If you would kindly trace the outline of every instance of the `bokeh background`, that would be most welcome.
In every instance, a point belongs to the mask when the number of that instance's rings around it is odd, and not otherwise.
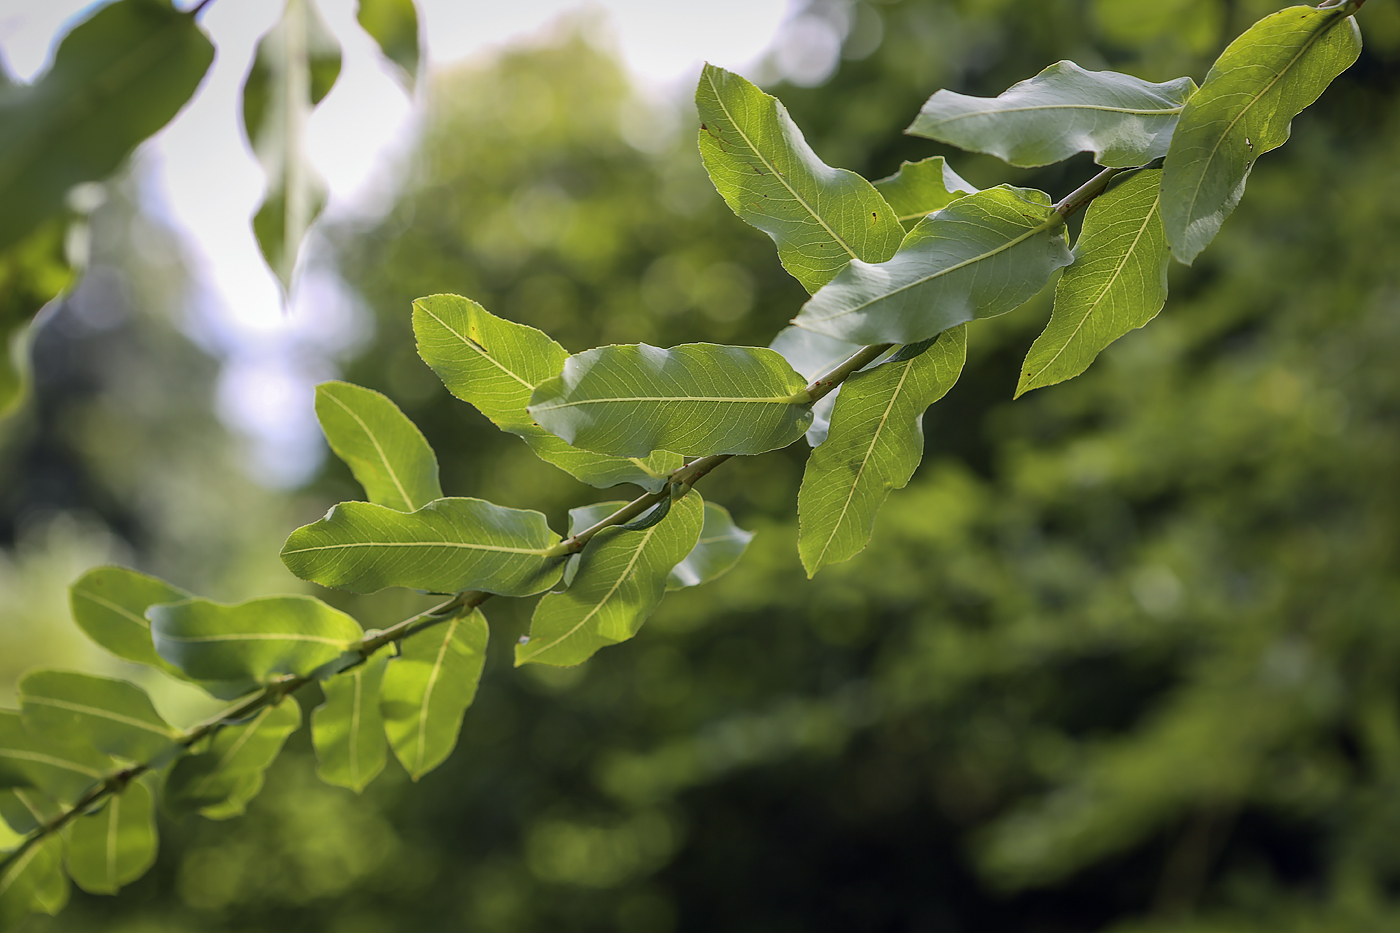
[[[1082,378],[1010,401],[1022,355],[1049,315],[1049,295],[973,329],[961,382],[925,416],[926,460],[908,489],[891,496],[865,553],[806,582],[797,558],[795,504],[805,447],[734,462],[705,481],[704,492],[758,534],[741,566],[710,586],[671,595],[637,638],[575,669],[512,669],[510,648],[528,624],[528,602],[491,602],[492,646],[482,686],[451,760],[415,785],[393,764],[361,797],[317,782],[307,734],[295,736],[244,819],[164,821],[158,866],[115,898],[83,896],[28,930],[163,933],[178,931],[816,931],[1371,931],[1400,928],[1400,300],[1400,8],[1373,0],[1360,15],[1367,50],[1254,171],[1245,201],[1194,268],[1173,266],[1168,306],[1153,324],[1118,341]],[[438,450],[445,491],[543,511],[561,528],[567,508],[616,495],[578,485],[447,394],[413,351],[408,306],[419,295],[453,291],[548,332],[574,352],[606,342],[766,344],[804,299],[765,237],[731,216],[699,166],[693,107],[632,84],[599,13],[570,16],[524,43],[431,75],[389,202],[373,214],[324,222],[307,274],[336,282],[357,308],[321,346],[326,368],[396,399]],[[87,648],[67,618],[65,585],[92,564],[115,559],[217,599],[302,590],[275,557],[285,533],[360,491],[332,458],[297,486],[260,472],[248,436],[217,415],[222,346],[193,300],[188,247],[143,197],[139,161],[90,219],[91,262],[81,284],[48,310],[33,345],[34,396],[0,431],[0,690],[31,666],[59,665],[147,678]],[[827,75],[756,64],[825,161],[880,178],[906,160],[942,153],[977,186],[1008,182],[1065,194],[1093,171],[1086,156],[1043,170],[1019,170],[899,134],[934,89],[992,95],[1061,58],[1159,81],[1204,70],[1228,40],[1280,4],[1251,0],[808,0],[791,9],[779,42],[841,41]],[[357,599],[319,591],[375,627],[419,605],[400,593]],[[200,700],[156,684],[164,708],[190,719]]]

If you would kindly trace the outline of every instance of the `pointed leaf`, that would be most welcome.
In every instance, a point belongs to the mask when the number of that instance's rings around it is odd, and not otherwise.
[[[853,258],[878,263],[892,257],[904,233],[891,209],[871,183],[853,172],[828,166],[816,156],[781,103],[741,77],[711,65],[704,66],[697,89],[696,102],[700,120],[699,145],[703,161],[717,190],[740,218],[768,234],[776,243],[783,266],[811,293],[826,283]]]
[[[533,394],[529,411],[541,425],[574,446],[618,456],[643,457],[660,448],[688,456],[726,453],[755,454],[786,446],[805,432],[813,417],[806,403],[805,382],[774,350],[690,343],[667,350],[642,344],[596,348],[568,358],[561,375],[542,383]]]
[[[63,38],[50,68],[33,86],[8,86],[0,98],[0,251],[19,240],[46,218],[62,210],[69,190],[80,183],[102,181],[116,170],[137,145],[165,125],[193,95],[213,59],[213,47],[192,18],[169,5],[141,0],[123,0],[100,8]]]
[[[1137,173],[1099,197],[1090,205],[1074,252],[1075,260],[1065,271],[1057,285],[1054,310],[1044,332],[1036,339],[1026,358],[1016,392],[1017,397],[1030,390],[1064,381],[1082,373],[1102,350],[1119,337],[1153,319],[1166,301],[1168,251],[1160,216],[1160,169]]]
[[[933,156],[917,162],[904,161],[894,175],[875,181],[874,185],[896,213],[896,219],[907,226],[940,209],[965,194],[977,193],[977,189],[954,172],[942,156]]]
[[[529,639],[516,647],[516,665],[533,662],[562,666],[578,665],[603,647],[632,638],[663,598],[670,571],[694,549],[704,522],[704,506],[698,493],[692,492],[674,503],[665,519],[641,532],[607,528],[595,535],[582,552],[574,579],[568,590],[548,593],[540,600],[532,618]]]
[[[315,410],[330,447],[350,468],[356,479],[364,488],[369,501],[403,512],[411,512],[442,496],[438,478],[438,463],[434,452],[419,430],[392,401],[380,393],[345,382],[327,382],[316,386]]]
[[[0,873],[0,932],[15,929],[30,913],[41,912],[53,915],[62,910],[68,899],[68,880],[62,869],[62,841],[60,836],[54,835],[45,841],[32,845],[12,861],[6,863]]]
[[[700,535],[693,549],[669,574],[666,587],[667,591],[698,585],[712,581],[730,570],[742,556],[754,534],[735,525],[728,511],[722,506],[706,501],[704,505],[703,524]]]
[[[893,260],[877,265],[855,262],[805,304],[794,324],[856,344],[917,343],[965,321],[999,315],[1018,307],[1042,288],[1054,272],[1071,261],[1059,215],[1052,209],[1048,196],[1037,190],[1001,186],[963,197],[913,227]]]
[[[682,464],[681,455],[658,450],[645,459],[612,457],[573,448],[537,425],[526,409],[536,385],[558,376],[569,356],[566,350],[539,330],[496,317],[475,302],[453,295],[434,295],[414,302],[413,322],[419,354],[455,396],[473,405],[501,429],[521,435],[537,456],[589,484],[604,488],[628,481],[654,492],[664,487],[667,475]]]
[[[270,596],[230,605],[199,599],[153,606],[148,611],[157,652],[191,676],[203,680],[248,680],[258,684],[268,684],[282,675],[306,675],[340,655],[363,636],[360,625],[351,617],[310,596]]]
[[[286,697],[277,705],[263,707],[245,722],[225,726],[215,733],[205,752],[178,760],[166,778],[161,800],[174,817],[195,811],[210,819],[225,819],[242,814],[247,804],[262,788],[265,771],[275,760],[286,740],[300,726],[300,708],[295,700]]]
[[[411,92],[414,87],[419,65],[418,17],[413,0],[359,0],[357,21],[374,39],[387,59],[395,64],[402,80]]]
[[[1256,157],[1281,145],[1289,138],[1291,119],[1318,98],[1331,81],[1357,59],[1362,44],[1356,22],[1336,7],[1325,9],[1297,6],[1266,16],[1229,45],[1213,65],[1200,91],[1186,105],[1166,159],[1162,181],[1162,219],[1172,252],[1179,261],[1190,264],[1215,235],[1239,201]]]
[[[861,345],[853,344],[798,327],[790,326],[781,330],[771,343],[769,348],[779,353],[809,383],[861,349]],[[814,447],[824,442],[829,429],[830,415],[840,391],[838,386],[811,406],[813,420],[805,435],[809,445]]]
[[[947,330],[926,351],[905,359],[902,353],[874,369],[854,375],[846,381],[832,417],[832,428],[826,443],[814,450],[808,461],[799,495],[799,551],[809,578],[825,565],[847,560],[868,545],[877,512],[891,490],[905,487],[923,456],[924,442],[921,421],[925,409],[944,395],[958,379],[966,354],[965,326]]]
[[[0,709],[0,787],[33,787],[52,799],[64,804],[70,804],[78,799],[93,785],[102,781],[113,765],[110,758],[63,735],[34,735],[25,730],[19,713]]]
[[[75,622],[92,640],[118,657],[157,668],[184,679],[185,675],[158,655],[155,649],[146,612],[151,605],[189,599],[193,595],[156,578],[117,566],[104,566],[88,571],[70,587],[70,605]]]
[[[933,95],[906,132],[974,151],[992,154],[1015,166],[1034,167],[1061,161],[1080,151],[1091,151],[1100,165],[1122,167],[1142,165],[1165,154],[1182,107],[1197,87],[1188,76],[1158,85],[1116,72],[1089,72],[1070,61],[1061,61],[993,98],[977,98],[942,89]]]
[[[317,754],[317,774],[325,782],[360,792],[379,774],[386,762],[386,746],[383,721],[380,711],[380,690],[389,653],[383,650],[359,665],[322,682],[326,700],[312,713],[312,738]]]
[[[170,748],[179,735],[157,713],[145,691],[131,683],[75,672],[46,670],[28,672],[19,683],[23,725],[31,734],[65,736],[103,752],[137,762],[149,762]]]
[[[559,579],[561,561],[544,556],[560,540],[539,512],[506,508],[475,498],[444,498],[408,515],[367,503],[350,502],[337,505],[322,520],[293,531],[282,551],[282,560],[292,572],[302,579],[359,593],[369,593],[393,586],[447,593],[480,589],[500,595],[525,596],[545,590]]]
[[[0,791],[0,816],[15,833],[23,835],[31,832],[40,825],[61,815],[62,809],[56,804],[32,788],[13,788]]]
[[[79,817],[67,826],[65,863],[70,877],[82,889],[93,894],[114,894],[123,886],[142,876],[154,863],[157,847],[157,837],[151,793],[142,782],[132,781],[95,813]]]
[[[259,43],[243,89],[243,117],[245,133],[269,180],[264,203],[253,220],[253,228],[264,256],[285,287],[289,288],[299,249],[304,236],[324,205],[326,187],[308,161],[305,151],[306,123],[312,109],[329,91],[339,74],[341,62],[340,47],[310,0],[287,0],[281,20]]]

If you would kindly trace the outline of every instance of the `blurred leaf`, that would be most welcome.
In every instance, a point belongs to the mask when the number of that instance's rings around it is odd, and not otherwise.
[[[1188,76],[1158,85],[1116,72],[1090,72],[1069,61],[1061,61],[993,98],[978,98],[940,89],[927,102],[906,132],[974,151],[992,154],[1015,166],[1034,167],[1061,161],[1081,151],[1091,151],[1100,165],[1122,167],[1142,165],[1165,154],[1182,107],[1197,87]]]
[[[604,488],[628,481],[654,492],[664,487],[667,475],[683,463],[680,455],[658,450],[644,459],[606,456],[572,447],[536,424],[526,409],[535,386],[560,374],[569,355],[562,347],[538,329],[498,318],[473,301],[455,295],[434,295],[414,301],[413,321],[419,354],[457,398],[470,403],[500,428],[521,436],[536,455],[588,484]]]
[[[778,333],[769,346],[785,358],[792,367],[810,383],[819,376],[845,360],[861,349],[861,345],[854,344],[798,327],[788,326]],[[842,387],[838,386],[811,406],[813,420],[805,435],[808,444],[814,447],[824,442],[828,434],[831,414]]]
[[[434,452],[418,429],[390,399],[375,391],[343,382],[328,382],[317,386],[315,407],[318,418],[331,448],[350,468],[371,502],[403,512],[412,512],[443,496],[438,481],[438,464]]]
[[[367,503],[350,502],[338,504],[321,520],[293,531],[282,551],[283,561],[292,572],[302,579],[359,593],[369,593],[393,586],[447,593],[481,589],[501,595],[526,596],[546,589],[559,579],[559,562],[543,555],[560,540],[539,512],[506,508],[474,498],[444,498],[408,515]]]
[[[69,891],[68,880],[62,869],[62,839],[56,835],[43,842],[32,846],[16,859],[8,863],[0,873],[0,931],[8,931],[16,928],[30,913],[39,912],[55,915],[66,905]]]
[[[326,700],[312,712],[312,737],[317,757],[317,775],[325,782],[360,792],[379,774],[386,762],[386,746],[383,721],[380,711],[380,691],[389,652],[381,651],[361,664],[321,682]]]
[[[232,681],[246,679],[263,685],[283,675],[306,675],[337,657],[363,636],[360,625],[351,617],[310,596],[268,596],[230,606],[199,598],[153,606],[148,611],[156,648],[161,655],[195,679]]]
[[[279,704],[262,707],[246,722],[225,725],[218,730],[202,753],[179,759],[166,777],[162,797],[163,805],[175,818],[196,810],[208,819],[226,819],[243,814],[246,805],[262,788],[266,770],[276,759],[288,736],[299,727],[301,719],[299,706],[295,700],[286,697]]]
[[[489,631],[486,619],[478,609],[464,616],[458,615],[401,641],[400,655],[389,662],[383,681],[381,704],[385,733],[398,759],[414,781],[443,762],[455,747],[465,711],[474,698],[484,663]]]
[[[65,863],[72,880],[85,891],[92,894],[114,894],[123,886],[139,878],[154,864],[157,848],[157,837],[151,793],[143,783],[131,780],[119,794],[113,794],[99,811],[76,818],[65,830]]]
[[[0,709],[0,787],[34,787],[45,795],[63,804],[71,804],[93,785],[101,781],[112,766],[111,759],[94,749],[77,744],[76,737],[57,735],[36,736],[24,730],[19,712]]]
[[[1335,8],[1321,9],[1300,6],[1287,8],[1260,20],[1227,47],[1211,68],[1200,91],[1186,105],[1162,170],[1162,219],[1173,256],[1189,265],[1213,238],[1240,200],[1249,174],[1258,156],[1282,145],[1289,137],[1292,118],[1317,99],[1335,77],[1356,61],[1362,45],[1356,21]]]
[[[1089,207],[1074,252],[1075,259],[1058,282],[1053,314],[1043,333],[1034,341],[1023,366],[1015,397],[1036,388],[1061,382],[1081,374],[1105,347],[1128,332],[1142,326],[1156,316],[1166,300],[1168,251],[1160,217],[1160,169],[1137,173],[1096,199]]]
[[[699,145],[704,164],[720,194],[739,217],[774,238],[783,266],[810,292],[815,292],[853,259],[880,262],[892,257],[904,233],[892,210],[871,183],[855,173],[826,165],[816,156],[782,103],[741,77],[711,65],[704,66],[695,95],[700,120]]]
[[[945,394],[959,378],[966,355],[966,327],[948,329],[924,352],[900,353],[884,364],[849,377],[833,412],[831,430],[826,442],[814,450],[807,463],[798,502],[800,524],[799,551],[809,578],[825,565],[846,560],[863,550],[869,542],[877,512],[891,490],[905,487],[924,456],[923,411]]]
[[[728,453],[755,454],[786,446],[804,433],[812,420],[809,407],[796,403],[807,383],[773,350],[699,343],[663,349],[644,344],[602,347],[569,357],[561,375],[537,386],[528,409],[542,426],[575,446],[618,456],[643,457],[661,448],[687,456]]]
[[[573,580],[567,591],[546,593],[533,613],[528,641],[516,646],[516,664],[541,663],[566,667],[582,663],[603,647],[631,639],[664,596],[670,571],[695,548],[704,522],[704,508],[700,495],[693,491],[675,503],[662,521],[639,532],[606,527],[591,539],[583,551]]]
[[[337,80],[341,65],[341,49],[310,0],[287,0],[280,22],[261,39],[243,89],[243,120],[245,133],[269,180],[263,204],[252,221],[263,256],[288,290],[303,237],[324,206],[326,188],[305,155],[306,124],[313,107],[323,99]]]
[[[726,508],[707,500],[704,504],[703,526],[694,548],[681,562],[673,567],[668,577],[666,587],[668,591],[707,583],[729,571],[741,558],[754,534],[737,526]]]
[[[48,217],[62,210],[68,190],[79,183],[100,181],[113,173],[137,145],[165,125],[192,96],[213,59],[213,47],[189,15],[154,0],[122,0],[99,9],[65,36],[58,47],[51,68],[32,86],[13,85],[0,91],[0,241],[0,252],[11,246]]]
[[[59,806],[32,788],[11,788],[0,790],[0,815],[11,829],[20,834],[26,834],[37,828],[40,824],[59,816],[62,811]]]
[[[131,683],[69,671],[41,670],[28,672],[19,683],[22,722],[31,734],[65,736],[103,752],[137,762],[149,762],[171,747],[178,734],[157,713],[145,691]]]
[[[1042,288],[1055,271],[1071,261],[1060,220],[1043,191],[1002,186],[962,197],[911,229],[893,260],[877,265],[855,262],[805,304],[793,323],[816,332],[854,343],[916,343],[966,321],[999,315],[1018,307]]]
[[[954,172],[942,156],[932,156],[917,162],[904,161],[895,174],[874,182],[875,187],[887,201],[901,224],[913,223],[938,210],[965,194],[977,193],[977,189]]]
[[[1117,45],[1140,49],[1165,41],[1184,43],[1191,52],[1202,54],[1217,49],[1224,18],[1223,0],[1092,0],[1092,17],[1105,39]]]
[[[74,278],[74,271],[67,262],[64,242],[68,219],[61,215],[42,223],[6,249],[0,249],[0,417],[12,411],[23,396],[28,348],[24,336],[31,319],[43,306],[62,292]]]
[[[417,13],[413,0],[359,0],[357,16],[358,22],[374,39],[387,59],[395,64],[400,77],[411,92],[414,88],[419,64],[419,42]]]

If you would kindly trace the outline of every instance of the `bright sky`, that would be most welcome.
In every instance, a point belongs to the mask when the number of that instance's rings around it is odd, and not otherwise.
[[[275,24],[284,0],[214,0],[201,19],[219,50],[213,68],[193,103],[141,151],[150,206],[186,235],[201,288],[198,318],[202,341],[226,358],[220,396],[223,417],[253,438],[257,475],[275,484],[294,484],[314,468],[323,451],[311,409],[311,385],[334,374],[331,360],[366,318],[343,286],[325,276],[303,276],[289,314],[283,312],[277,283],[262,261],[248,222],[262,198],[264,180],[238,128],[239,92],[259,36]],[[330,213],[372,210],[398,145],[411,138],[413,104],[379,60],[375,47],[354,21],[356,0],[314,0],[344,49],[340,80],[309,121],[310,158],[330,185]],[[591,0],[611,21],[617,48],[644,88],[671,97],[708,61],[751,74],[756,60],[771,44],[789,6],[784,0]],[[429,67],[439,68],[538,33],[561,14],[585,6],[577,0],[418,0]],[[54,43],[73,19],[95,5],[91,0],[0,0],[0,49],[12,74],[30,80],[46,66]],[[839,52],[840,35],[830,35],[825,43],[804,39],[806,49],[830,60],[815,63],[816,72],[830,71]]]

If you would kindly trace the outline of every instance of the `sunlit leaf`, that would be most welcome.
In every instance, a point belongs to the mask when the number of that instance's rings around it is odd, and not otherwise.
[[[184,679],[184,674],[157,654],[145,613],[151,605],[191,599],[191,594],[154,577],[118,566],[101,566],[88,571],[70,586],[70,604],[75,623],[92,640],[118,657],[161,669]]]
[[[413,0],[359,0],[357,16],[358,22],[374,39],[387,59],[395,64],[402,80],[411,91],[414,87],[418,70],[419,54],[418,18]]]
[[[99,811],[76,818],[65,830],[66,844],[65,862],[70,877],[81,889],[94,894],[114,894],[123,886],[142,876],[154,863],[157,847],[157,837],[151,793],[142,782],[132,781],[118,794],[113,794]]]
[[[848,358],[861,349],[861,345],[853,344],[798,327],[790,326],[780,331],[771,343],[769,348],[779,353],[809,383]],[[829,428],[830,415],[840,391],[840,385],[811,406],[813,420],[805,435],[809,445],[814,447],[825,441]]]
[[[438,478],[438,464],[434,452],[418,429],[391,400],[378,392],[344,382],[327,382],[316,386],[315,410],[330,447],[348,465],[370,501],[400,511],[411,512],[442,496]]]
[[[176,817],[195,810],[209,819],[226,819],[243,814],[246,805],[261,790],[266,770],[275,760],[287,738],[300,726],[300,710],[295,700],[287,697],[278,704],[261,708],[250,719],[237,724],[225,725],[217,731],[203,752],[178,760],[166,778],[162,796],[163,805]]]
[[[282,560],[301,579],[364,594],[393,586],[447,593],[481,589],[502,595],[525,596],[547,589],[560,577],[559,561],[547,558],[544,553],[560,540],[539,512],[505,508],[474,498],[444,498],[414,513],[404,513],[367,503],[350,502],[337,505],[321,520],[293,531],[282,551]]]
[[[816,156],[781,103],[741,77],[711,65],[704,66],[697,89],[696,102],[700,120],[699,145],[704,164],[720,194],[739,217],[774,238],[783,266],[811,293],[826,283],[853,258],[878,263],[892,257],[904,233],[892,210],[871,183],[853,172],[828,166]]]
[[[338,656],[363,635],[356,620],[310,596],[269,596],[231,605],[200,599],[153,606],[148,611],[157,652],[191,677],[201,680],[245,680],[267,684],[282,675],[305,675]]]
[[[942,89],[932,95],[906,132],[974,151],[992,154],[1015,166],[1034,167],[1064,160],[1081,151],[1093,152],[1099,165],[1123,167],[1142,165],[1165,154],[1182,107],[1197,87],[1188,76],[1158,85],[1116,72],[1090,72],[1069,61],[1060,61],[1030,79],[1015,84],[996,98],[977,98]]]
[[[79,183],[101,181],[113,173],[137,145],[165,125],[189,101],[213,59],[213,47],[190,15],[150,0],[121,0],[98,9],[63,38],[48,71],[32,86],[11,86],[0,93],[0,237],[0,251],[18,241],[48,217],[61,210],[68,191]]]
[[[697,585],[712,581],[730,570],[742,556],[754,534],[737,526],[727,510],[723,506],[707,501],[704,505],[703,526],[694,548],[669,574],[666,587],[668,591]]]
[[[664,596],[670,571],[694,549],[704,522],[704,506],[698,493],[693,492],[673,504],[665,519],[643,530],[603,529],[590,540],[583,551],[571,585],[565,591],[547,593],[535,607],[528,640],[516,647],[516,665],[535,662],[567,667],[581,663],[603,647],[632,638]]]
[[[779,354],[769,349],[701,344],[682,345],[668,350],[642,344],[602,347],[569,357],[560,375],[541,384],[534,392],[529,410],[541,425],[572,445],[612,455],[643,457],[660,448],[689,456],[725,453],[755,454],[785,446],[804,434],[813,416],[804,402],[806,382]]]
[[[1131,330],[1142,326],[1158,314],[1166,299],[1168,251],[1160,217],[1160,169],[1138,173],[1096,199],[1089,207],[1074,252],[1075,262],[1066,269],[1057,285],[1054,310],[1044,332],[1035,340],[1024,363],[1016,395],[1080,375],[1105,347]]]
[[[794,324],[853,344],[917,343],[963,322],[1005,313],[1024,303],[1045,285],[1054,271],[1071,262],[1061,222],[1045,193],[1036,190],[1001,186],[960,198],[912,228],[893,260],[877,265],[855,262],[805,304]]]
[[[875,187],[887,201],[901,223],[907,226],[940,209],[966,194],[976,193],[977,189],[954,172],[942,156],[933,156],[917,162],[904,161],[895,174],[874,182]]]
[[[799,495],[799,552],[809,578],[825,565],[850,559],[868,544],[878,510],[891,490],[905,487],[922,458],[925,443],[921,425],[923,412],[949,390],[959,377],[966,354],[965,326],[944,331],[925,351],[896,354],[888,362],[847,379],[832,416],[832,427],[826,442],[809,457]]]
[[[385,734],[400,763],[414,780],[441,764],[455,747],[463,716],[474,698],[484,662],[489,632],[485,616],[477,609],[464,616],[458,615],[403,640],[400,655],[389,662],[380,694]]]
[[[0,710],[0,787],[32,787],[60,803],[71,804],[93,785],[101,781],[114,764],[108,756],[61,735],[34,735],[23,728],[20,713],[9,710]]]
[[[4,867],[0,874],[0,932],[14,929],[31,913],[40,912],[56,915],[67,903],[69,889],[68,880],[62,869],[62,840],[57,834],[46,840],[33,845]]]
[[[73,741],[92,746],[100,751],[138,762],[150,761],[169,748],[178,735],[157,713],[145,691],[129,682],[68,671],[41,670],[28,672],[19,683],[22,722],[31,734],[63,736]]]
[[[381,772],[387,759],[383,719],[380,712],[380,690],[389,653],[382,650],[361,664],[321,682],[326,700],[312,712],[312,738],[317,754],[317,774],[323,781],[360,792]]]
[[[1186,106],[1166,158],[1162,180],[1162,219],[1173,256],[1188,265],[1205,248],[1237,205],[1257,156],[1280,146],[1288,139],[1292,118],[1318,98],[1332,80],[1356,60],[1362,46],[1356,21],[1336,8],[1319,9],[1297,5],[1265,17],[1230,44],[1212,66],[1200,90]]]

